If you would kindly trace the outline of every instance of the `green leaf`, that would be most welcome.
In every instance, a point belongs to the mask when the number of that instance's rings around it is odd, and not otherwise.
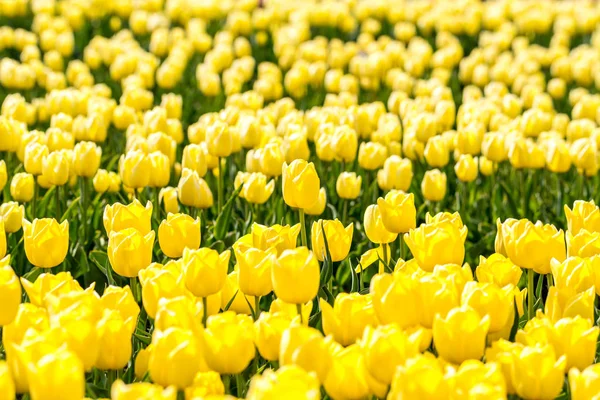
[[[231,214],[232,210],[235,200],[238,196],[243,186],[244,185],[240,185],[232,194],[224,206],[221,212],[218,216],[214,228],[214,237],[218,240],[224,240],[228,231],[231,220]]]
[[[109,261],[108,256],[105,252],[98,250],[94,250],[89,253],[89,258],[100,270],[107,278],[109,285],[117,285],[112,275],[111,267]]]
[[[499,183],[502,190],[506,193],[508,200],[508,204],[510,208],[511,214],[511,215],[516,216],[520,215],[514,196],[513,191],[510,190],[507,186],[505,182],[501,181]]]
[[[359,279],[358,275],[356,271],[352,265],[350,258],[348,258],[347,261],[348,266],[350,270],[352,279],[351,284],[351,288],[350,292],[358,292],[359,288]]]
[[[67,219],[70,214],[75,207],[79,204],[80,198],[81,197],[78,197],[72,201],[70,205],[67,209],[63,214],[60,220],[60,222],[62,222]]]
[[[329,249],[328,242],[325,231],[323,225],[323,221],[321,221],[320,226],[322,233],[324,241],[325,251],[325,257],[323,263],[323,267],[321,272],[320,281],[321,285],[327,285],[331,279],[333,271],[333,264],[330,251]]]
[[[229,310],[239,291],[240,290],[237,290],[229,301],[224,308],[224,312]]]

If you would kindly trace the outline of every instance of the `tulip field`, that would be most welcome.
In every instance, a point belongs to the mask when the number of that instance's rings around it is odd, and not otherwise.
[[[600,399],[600,55],[600,2],[583,0],[0,0],[0,400],[219,400],[247,399],[332,400],[587,400]]]

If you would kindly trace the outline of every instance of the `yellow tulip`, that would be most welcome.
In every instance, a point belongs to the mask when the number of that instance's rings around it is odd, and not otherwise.
[[[506,257],[498,253],[494,253],[486,259],[486,258],[481,255],[479,264],[475,271],[477,278],[479,282],[495,283],[498,287],[503,287],[509,284],[516,286],[521,278],[522,270]]]
[[[491,362],[485,364],[478,360],[467,360],[461,364],[455,374],[450,377],[453,395],[459,398],[476,398],[479,396],[490,399],[506,399],[506,385],[500,364]]]
[[[44,144],[33,142],[25,147],[24,158],[24,167],[26,172],[33,175],[41,175],[43,171],[43,161],[49,154],[48,147]]]
[[[284,159],[285,159],[283,152],[279,143],[274,142],[270,142],[260,149],[259,155],[260,155],[259,161],[260,171],[265,175],[271,177],[277,177],[281,175],[283,170]]]
[[[24,206],[20,205],[16,202],[6,202],[0,205],[0,219],[4,221],[4,228],[6,233],[12,233],[16,232],[20,230],[22,226],[22,222],[24,218]]]
[[[388,397],[395,399],[403,398],[412,399],[423,399],[427,398],[436,399],[442,399],[447,397],[450,392],[450,383],[442,362],[430,353],[426,353],[410,359],[403,365],[399,366],[395,372]]]
[[[244,315],[236,315],[232,310],[224,313],[212,316],[208,318],[207,325],[203,337],[204,344],[203,349],[206,362],[209,368],[222,374],[239,374],[247,367],[255,355],[254,338],[254,333],[251,317]]]
[[[550,269],[554,279],[555,285],[558,289],[562,289],[570,291],[572,293],[580,293],[595,285],[595,274],[591,260],[578,257],[570,257],[561,262],[555,259],[552,260]]]
[[[107,251],[109,260],[114,271],[121,276],[132,278],[137,276],[139,271],[147,267],[152,261],[152,250],[155,238],[155,232],[152,231],[145,235],[136,229],[132,228],[127,228],[120,231],[113,231],[109,233],[109,237]]]
[[[436,314],[443,318],[454,308],[460,306],[460,293],[457,287],[450,281],[439,276],[428,274],[419,278],[417,282],[417,292],[418,310],[420,313],[420,325],[431,330]]]
[[[112,205],[107,205],[104,210],[103,219],[103,223],[106,231],[109,236],[111,232],[118,232],[129,228],[133,228],[137,230],[143,235],[150,233],[151,229],[151,221],[153,205],[149,200],[145,207],[135,198],[132,203],[128,205],[124,205],[120,203],[116,203]]]
[[[142,298],[143,304],[148,316],[155,319],[158,311],[159,302],[163,299],[170,299],[185,295],[184,287],[181,281],[181,276],[179,271],[176,273],[164,267],[155,264],[151,264],[148,268],[139,271],[139,277],[142,288]]]
[[[184,249],[197,250],[200,246],[201,237],[200,226],[200,219],[198,218],[195,220],[186,214],[173,214],[169,213],[166,220],[162,221],[158,229],[158,236],[160,247],[164,254],[168,257],[173,258],[177,258],[182,256]]]
[[[572,211],[566,204],[564,207],[569,232],[573,235],[577,235],[580,230],[584,229],[593,232],[600,232],[600,209],[595,204],[593,200],[588,202],[580,200],[574,202]]]
[[[275,299],[270,306],[269,313],[280,313],[285,314],[290,321],[296,319],[299,315],[298,310],[296,304],[288,303],[283,302],[281,299]],[[301,308],[302,318],[305,325],[308,325],[310,315],[312,311],[314,302],[310,301],[304,304],[301,304]]]
[[[185,389],[185,399],[193,399],[199,397],[218,398],[222,398],[225,400],[235,400],[234,396],[225,395],[225,388],[220,375],[214,371],[210,371],[206,372],[200,372],[196,374],[192,385]]]
[[[182,164],[182,169],[190,169],[196,172],[200,178],[206,175],[207,170],[207,166],[206,155],[203,148],[199,145],[195,144],[190,144],[183,149]]]
[[[321,396],[320,389],[320,384],[315,374],[306,371],[296,366],[291,365],[280,368],[276,372],[268,369],[261,375],[257,375],[252,378],[246,399],[251,400],[270,399],[283,398],[287,396],[294,396],[308,400],[320,400]]]
[[[184,205],[197,208],[210,208],[213,204],[213,196],[211,191],[204,179],[200,178],[195,171],[187,168],[182,170],[182,174],[178,184],[177,191],[180,203]]]
[[[5,399],[12,399],[16,398],[15,385],[8,366],[5,361],[0,361],[0,391],[2,392]]]
[[[279,355],[279,362],[281,366],[292,365],[296,365],[307,371],[316,373],[321,383],[325,381],[331,366],[332,360],[330,352],[331,342],[331,338],[324,338],[322,334],[317,330],[300,324],[292,324],[289,328],[284,331],[281,340]]]
[[[113,310],[105,309],[102,317],[97,326],[98,333],[100,340],[98,357],[95,366],[100,369],[107,369],[118,370],[124,368],[130,360],[132,353],[132,347],[131,338],[136,321],[132,320],[124,320],[120,312]]]
[[[414,195],[411,193],[407,194],[400,191],[392,190],[383,198],[378,198],[377,203],[381,216],[382,223],[387,230],[394,233],[405,233],[412,229],[416,228],[416,209],[414,203]]]
[[[326,257],[325,240],[324,236],[326,237],[329,250],[331,257],[330,261],[337,262],[344,260],[348,255],[351,246],[353,233],[353,224],[349,224],[345,229],[341,221],[337,220],[320,220],[313,222],[311,230],[312,248],[319,261],[323,261]]]
[[[433,325],[433,340],[439,355],[446,360],[452,363],[461,363],[466,360],[471,359],[479,359],[483,356],[486,345],[486,338],[490,324],[490,319],[487,315],[482,318],[473,308],[467,306],[463,306],[452,309],[444,319],[438,315],[435,317]]]
[[[18,278],[9,264],[10,262],[10,256],[0,259],[0,287],[2,288],[0,291],[0,301],[3,305],[2,310],[0,313],[0,326],[5,326],[11,323],[15,318],[17,314],[21,300],[21,286]]]
[[[128,320],[137,321],[137,318],[140,312],[140,308],[133,296],[133,295],[129,286],[122,287],[114,286],[108,286],[104,291],[100,301],[103,309],[109,309],[119,312],[124,320]]]
[[[377,180],[379,187],[383,190],[390,190],[397,189],[406,192],[409,188],[413,177],[412,162],[408,159],[403,159],[396,155],[392,155],[386,159],[383,165],[383,168],[377,172]]]
[[[437,169],[426,171],[426,172],[421,183],[421,188],[423,195],[426,200],[433,201],[441,201],[445,197],[447,188],[446,187],[447,178],[445,173],[441,172]]]
[[[489,329],[489,333],[496,333],[506,326],[514,308],[514,286],[510,285],[501,288],[492,283],[480,283],[472,281],[466,283],[462,292],[461,299],[461,304],[469,306],[477,311],[482,318],[488,315],[490,320]]]
[[[171,171],[170,161],[168,156],[158,151],[155,151],[147,155],[150,165],[149,173],[150,177],[148,184],[148,186],[155,188],[161,188],[165,187],[169,184]]]
[[[66,400],[82,399],[85,392],[85,378],[83,366],[80,360],[71,352],[63,348],[61,348],[42,357],[34,364],[29,366],[28,376],[29,386],[29,391],[32,398],[43,400],[49,400],[59,397]]]
[[[501,235],[504,248],[508,257],[514,263],[522,268],[531,269],[540,274],[546,274],[550,272],[550,260],[554,258],[562,262],[566,257],[565,238],[562,230],[558,230],[552,225],[543,225],[539,220],[536,224],[524,219],[514,223],[501,225]]]
[[[251,228],[251,233],[243,236],[234,245],[234,250],[237,246],[243,251],[251,247],[257,248],[261,250],[266,250],[272,247],[276,248],[279,256],[285,250],[296,248],[297,238],[300,232],[300,224],[292,226],[287,225],[283,226],[277,224],[270,227],[254,223]]]
[[[249,202],[255,204],[264,204],[271,196],[275,188],[275,181],[271,179],[267,183],[267,176],[261,173],[257,172],[248,175],[243,182],[243,187],[240,193],[240,196]]]
[[[15,174],[11,180],[10,189],[10,193],[13,200],[23,203],[30,202],[33,198],[35,181],[33,175],[26,173],[21,172]]]
[[[145,399],[168,400],[175,400],[177,397],[177,390],[173,385],[165,388],[159,385],[146,382],[138,382],[129,384],[125,384],[122,380],[117,380],[112,385],[110,394],[112,400],[124,400]]]
[[[170,213],[175,214],[179,213],[180,208],[179,207],[178,196],[177,189],[172,187],[165,187],[160,190],[159,195],[159,203],[162,203],[164,209],[167,214]]]
[[[319,200],[319,193],[320,181],[313,163],[307,163],[305,160],[299,159],[294,161],[290,164],[284,163],[283,168],[282,187],[284,199],[287,205],[294,208],[309,209]]]
[[[568,372],[568,378],[571,397],[574,400],[578,400],[593,399],[600,391],[600,364],[594,364],[582,370],[575,368],[570,369]]]
[[[283,332],[291,325],[291,319],[289,315],[279,312],[262,312],[254,324],[254,338],[257,349],[263,358],[270,361],[274,361],[279,359],[280,344]]]
[[[379,244],[386,244],[394,241],[397,237],[397,233],[391,232],[386,229],[384,225],[382,216],[378,205],[371,205],[365,210],[364,223],[365,233],[371,242]]]
[[[206,141],[209,153],[217,157],[228,157],[232,152],[233,141],[231,132],[227,124],[219,121],[216,121],[207,128],[206,133]]]
[[[342,172],[338,177],[336,183],[336,191],[339,197],[343,199],[355,199],[359,196],[361,188],[362,181],[362,177],[357,175],[353,172]]]
[[[102,153],[102,149],[93,142],[78,142],[74,148],[74,158],[73,163],[74,173],[78,176],[89,178],[93,177],[99,169]]]
[[[428,140],[424,150],[424,156],[426,161],[429,166],[436,168],[443,168],[448,164],[450,152],[444,136],[433,136]]]
[[[304,247],[299,247],[295,249],[283,251],[272,268],[272,281],[275,294],[285,302],[296,304],[303,304],[313,299],[317,294],[320,282],[320,270],[318,262],[313,252]]]
[[[591,257],[600,254],[600,232],[590,232],[585,229],[581,229],[575,236],[569,231],[566,232],[567,257],[571,257],[575,256],[580,257]]]
[[[69,245],[69,225],[67,220],[60,224],[54,219],[35,219],[32,223],[26,220],[23,221],[23,230],[25,251],[29,262],[35,266],[42,268],[51,268],[56,266],[63,262],[67,254]]]
[[[155,383],[164,386],[174,386],[180,390],[187,388],[192,384],[197,372],[206,370],[206,366],[202,356],[202,348],[198,338],[194,334],[191,330],[184,329],[176,327],[170,327],[163,331],[157,330],[153,333],[152,344],[148,366],[149,372],[152,379]]]
[[[472,157],[470,154],[462,154],[458,159],[456,163],[454,168],[457,176],[460,181],[466,182],[470,182],[474,181],[477,177],[478,169],[477,159]]]
[[[227,277],[230,255],[229,249],[220,254],[215,250],[207,248],[201,248],[196,250],[184,249],[182,259],[183,263],[184,279],[185,285],[196,297],[207,297],[220,291],[223,287]]]
[[[403,274],[379,274],[371,280],[370,292],[372,296],[373,307],[380,323],[385,324],[396,323],[402,329],[417,325],[419,324],[420,317],[417,282],[410,277]],[[397,311],[400,306],[404,307],[405,312],[399,314]]]
[[[348,346],[361,337],[364,330],[367,326],[377,326],[377,320],[372,303],[371,295],[360,295],[357,293],[345,294],[347,293],[339,293],[332,308],[324,299],[320,299],[320,304],[322,312],[322,321],[325,334],[332,335],[337,342],[344,346]]]
[[[387,149],[383,144],[375,142],[364,142],[360,144],[358,152],[358,162],[360,167],[366,170],[375,170],[381,167],[384,163],[387,158],[388,154]]]
[[[511,370],[511,380],[515,390],[516,394],[525,399],[530,399],[549,400],[554,399],[560,394],[563,384],[566,362],[565,356],[556,357],[554,350],[551,346],[538,346],[534,347],[525,347],[513,355]]]
[[[583,292],[574,294],[572,290],[564,289],[560,289],[553,286],[549,288],[549,292],[546,300],[544,313],[553,321],[555,322],[562,318],[579,316],[593,321],[594,315],[594,304],[595,292],[593,286]]]
[[[277,255],[274,248],[264,251],[252,248],[243,252],[238,249],[234,253],[237,261],[238,271],[238,282],[241,293],[257,297],[265,296],[273,290],[271,277],[273,265],[275,263]]]
[[[122,181],[125,186],[135,189],[143,188],[149,185],[151,175],[148,173],[151,169],[151,163],[146,154],[138,150],[131,151],[121,156],[119,163],[119,174]]]

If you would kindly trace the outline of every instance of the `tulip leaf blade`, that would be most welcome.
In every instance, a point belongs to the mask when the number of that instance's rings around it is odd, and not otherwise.
[[[235,200],[238,196],[240,192],[244,185],[240,185],[232,194],[231,196],[225,204],[221,212],[218,216],[215,223],[214,228],[214,235],[215,239],[220,240],[224,240],[228,231],[229,225],[231,221],[231,214]]]
[[[107,253],[98,250],[94,250],[89,253],[89,258],[100,270],[107,278],[109,285],[115,285],[116,283],[110,271],[109,259]]]
[[[325,255],[323,263],[323,267],[321,273],[321,285],[327,286],[332,277],[333,269],[333,264],[328,242],[327,236],[323,226],[323,222],[321,219],[320,223],[320,227],[324,242],[325,250]]]
[[[356,271],[352,265],[350,258],[348,256],[347,263],[351,273],[351,279],[352,277],[351,284],[351,293],[356,292],[358,292],[359,288],[360,288],[358,275]]]
[[[506,193],[508,200],[508,204],[510,208],[511,212],[511,215],[519,215],[519,211],[517,205],[517,204],[511,191],[504,182],[500,181],[499,183],[501,188]]]
[[[239,291],[240,290],[236,290],[236,291],[232,297],[228,302],[224,308],[223,310],[224,312],[228,311],[231,306],[233,303]]]

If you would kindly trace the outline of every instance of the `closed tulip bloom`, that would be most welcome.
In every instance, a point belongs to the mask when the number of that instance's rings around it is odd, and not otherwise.
[[[15,319],[21,300],[21,286],[18,278],[9,264],[10,260],[10,256],[0,259],[0,300],[3,305],[2,309],[0,312],[0,326],[5,326],[11,323]]]
[[[4,229],[6,233],[12,233],[16,232],[20,230],[22,226],[22,222],[24,218],[24,206],[20,205],[16,202],[5,202],[0,205],[0,220],[4,220]]]
[[[570,257],[561,262],[555,259],[551,260],[551,264],[550,269],[555,282],[555,286],[559,289],[567,289],[575,293],[580,293],[588,289],[589,287],[594,286],[594,266],[590,259],[577,257]]]
[[[10,193],[13,200],[23,203],[29,202],[33,199],[35,181],[33,175],[26,173],[21,172],[14,175],[11,181],[10,188]]]
[[[591,320],[594,318],[594,307],[595,291],[593,286],[583,292],[579,293],[575,293],[569,289],[562,289],[552,286],[549,289],[547,298],[545,304],[544,314],[548,316],[551,320],[555,322],[563,318],[579,316]]]
[[[565,238],[562,230],[558,230],[552,225],[545,225],[538,221],[536,224],[524,219],[515,223],[502,225],[502,237],[504,248],[509,259],[522,268],[531,269],[540,274],[546,274],[550,272],[550,260],[554,258],[562,262],[566,257]]]
[[[448,164],[449,160],[450,152],[447,145],[446,140],[443,136],[434,136],[428,140],[424,150],[424,156],[426,161],[429,166],[436,168],[443,168]]]
[[[195,334],[199,334],[202,329],[201,323],[204,313],[202,300],[193,296],[185,295],[190,293],[186,293],[181,296],[160,298],[157,305],[155,319],[155,329],[159,331],[165,331],[171,327],[175,327],[191,331]]]
[[[83,290],[77,281],[73,279],[73,278],[69,272],[61,272],[57,274],[47,273],[41,274],[33,283],[24,278],[21,278],[21,283],[31,303],[40,307],[46,307],[46,297],[51,294],[59,296],[72,292],[81,292]]]
[[[113,286],[109,286],[105,289],[100,301],[103,309],[108,309],[118,311],[122,316],[124,320],[130,320],[137,321],[137,318],[140,312],[140,308],[133,296],[133,295],[129,286],[121,287]]]
[[[568,372],[568,378],[571,397],[574,400],[580,400],[593,399],[600,391],[600,364],[594,364],[582,370],[575,368],[570,369]]]
[[[124,185],[130,188],[137,189],[143,188],[149,185],[151,176],[149,172],[151,169],[151,161],[143,151],[135,150],[122,155],[119,161],[119,175]]]
[[[118,370],[124,368],[130,360],[132,353],[132,346],[131,339],[135,322],[134,320],[124,320],[122,316],[118,311],[105,309],[102,318],[98,323],[97,328],[100,339],[100,350],[96,364],[96,368],[106,370]]]
[[[493,283],[500,287],[503,287],[510,284],[516,287],[519,282],[522,274],[522,269],[517,266],[509,259],[499,253],[495,253],[487,258],[480,256],[480,261],[475,271],[478,282]]]
[[[208,317],[207,325],[203,337],[203,349],[206,362],[209,368],[222,374],[239,374],[248,366],[250,362],[255,356],[254,335],[252,319],[246,315],[237,315],[231,311]]]
[[[324,382],[329,372],[332,361],[330,352],[331,342],[331,338],[324,338],[320,331],[310,327],[298,324],[292,324],[289,328],[284,331],[281,340],[279,356],[279,361],[281,366],[290,365],[296,365],[307,371],[316,373],[321,383]]]
[[[423,224],[418,228],[412,230],[404,235],[404,239],[420,267],[427,271],[432,271],[436,265],[451,264],[462,264],[465,254],[464,245],[467,235],[467,226],[460,228],[448,221],[432,224]]]
[[[157,384],[153,384],[148,382],[138,382],[129,384],[125,384],[122,380],[119,379],[112,384],[110,393],[111,399],[116,400],[152,399],[159,400],[176,400],[177,396],[177,390],[173,385],[165,388]]]
[[[321,400],[320,384],[318,379],[314,373],[307,372],[300,367],[289,365],[281,368],[275,371],[268,369],[261,375],[257,375],[252,378],[246,399],[251,400],[274,399],[291,396],[308,400]]]
[[[305,303],[313,299],[317,294],[319,288],[320,276],[320,270],[318,262],[313,252],[304,247],[299,247],[292,250],[287,250],[283,251],[272,268],[272,278],[273,288],[277,297],[288,303],[299,304]]]
[[[497,163],[507,160],[508,156],[508,151],[505,145],[505,134],[498,132],[490,132],[485,134],[484,134],[481,145],[481,151],[484,156],[490,160]]]
[[[279,256],[284,250],[296,248],[297,242],[297,238],[300,233],[300,223],[293,226],[276,224],[270,227],[255,223],[251,226],[251,233],[243,236],[234,244],[234,248],[239,247],[245,249],[253,247],[263,250],[265,250],[271,247],[276,247]]]
[[[337,262],[344,260],[347,256],[351,248],[354,224],[349,224],[345,229],[341,221],[337,220],[319,220],[312,224],[311,232],[312,248],[319,261],[323,261],[326,257],[325,236],[327,240],[328,247],[331,257],[330,261]]]
[[[29,386],[29,391],[32,398],[43,400],[49,400],[57,398],[68,400],[83,399],[85,391],[85,378],[83,366],[80,360],[71,352],[62,347],[54,352],[43,356],[34,364],[29,366],[28,376]]]
[[[506,385],[501,366],[493,362],[485,364],[478,360],[467,360],[461,364],[455,374],[450,377],[453,394],[459,398],[476,398],[478,397],[490,399],[506,399]]]
[[[244,186],[239,195],[244,198],[249,202],[255,204],[264,204],[271,196],[275,188],[275,181],[272,179],[267,182],[267,176],[261,173],[251,173],[244,182]]]
[[[179,213],[179,205],[177,189],[172,187],[165,187],[160,190],[159,195],[159,203],[162,203],[164,210],[167,214],[170,213],[176,214]]]
[[[393,155],[388,158],[385,161],[382,169],[377,172],[377,180],[379,187],[383,190],[390,190],[395,189],[403,191],[408,191],[413,177],[412,162],[408,159],[403,159],[396,155]]]
[[[582,200],[578,200],[574,202],[572,211],[566,204],[564,207],[569,232],[573,235],[577,235],[580,230],[584,229],[593,232],[600,232],[600,209],[595,204],[593,200],[588,202]]]
[[[69,225],[67,220],[60,224],[54,219],[35,219],[32,223],[23,219],[23,231],[25,252],[29,261],[35,266],[41,268],[51,268],[56,266],[63,262],[67,254],[69,243]]]
[[[285,156],[285,162],[290,163],[297,159],[302,159],[307,160],[310,156],[310,151],[307,140],[305,132],[297,132],[285,137],[283,143],[283,149]]]
[[[380,382],[387,385],[391,384],[396,369],[399,365],[403,365],[407,360],[419,354],[419,346],[423,330],[410,334],[401,329],[395,324],[381,325],[375,327],[367,326],[359,343],[363,351],[365,365],[370,374]]]
[[[571,257],[575,256],[580,257],[591,257],[600,253],[600,232],[590,232],[582,228],[577,235],[573,236],[570,231],[566,232],[567,257]],[[1,207],[0,209],[0,215],[1,213]]]
[[[373,308],[371,295],[361,295],[357,293],[346,294],[341,292],[336,298],[333,307],[321,298],[320,303],[322,314],[322,319],[324,334],[333,336],[335,340],[343,346],[347,346],[353,343],[362,336],[364,329],[368,326],[376,326],[378,322]]]
[[[43,163],[42,173],[50,185],[61,186],[65,185],[68,182],[70,173],[71,161],[63,151],[54,151],[44,158]]]
[[[0,160],[0,190],[3,190],[6,185],[8,177],[7,174],[6,164],[4,160]]]
[[[94,176],[99,168],[102,154],[102,149],[93,142],[80,142],[75,145],[74,150],[74,159],[73,166],[75,175],[90,178]]]
[[[421,189],[424,196],[426,200],[433,201],[441,201],[445,197],[447,188],[447,181],[446,174],[442,172],[437,169],[426,171],[423,179],[421,183]]]
[[[414,195],[411,193],[405,193],[400,191],[392,190],[383,198],[378,198],[377,203],[378,207],[384,227],[389,231],[395,233],[404,233],[416,227],[416,209],[414,203]]]
[[[228,157],[232,152],[233,141],[232,134],[227,124],[216,120],[215,123],[211,124],[206,130],[206,136],[205,140],[207,144],[209,153],[214,156],[219,157]]]
[[[5,256],[7,249],[7,244],[5,228],[3,219],[0,218],[0,258],[2,258]]]
[[[142,288],[142,299],[145,310],[150,318],[156,319],[160,301],[166,299],[171,299],[185,295],[184,287],[181,283],[180,275],[158,265],[155,269],[152,265],[147,268],[139,271],[139,277]]]
[[[557,140],[552,140],[546,147],[546,166],[549,171],[556,173],[563,173],[567,172],[571,168],[572,162],[571,156],[569,152],[569,148],[565,142]]]
[[[384,225],[382,216],[378,205],[371,205],[365,210],[364,223],[365,233],[371,242],[379,244],[386,244],[392,242],[396,239],[398,234],[387,230]]]
[[[472,281],[465,284],[461,297],[461,304],[469,306],[477,311],[481,317],[488,315],[490,319],[489,332],[495,333],[501,330],[507,323],[514,309],[514,297],[513,293],[514,287],[509,285],[501,288],[492,283],[480,283]]]
[[[5,399],[16,399],[15,385],[13,381],[8,364],[4,361],[0,361],[0,391],[2,392]]]
[[[133,228],[137,230],[144,236],[151,231],[151,220],[153,205],[149,200],[145,207],[135,198],[132,203],[125,205],[118,203],[111,205],[107,205],[104,210],[103,218],[103,222],[105,229],[108,234],[112,232],[118,232],[129,228]]]
[[[388,152],[386,146],[380,143],[374,142],[364,142],[360,144],[358,152],[358,161],[360,167],[366,170],[374,170],[380,168],[384,163],[388,155]]]
[[[436,315],[433,325],[433,340],[439,355],[446,360],[452,363],[461,363],[466,360],[471,359],[479,359],[483,356],[486,345],[486,338],[490,324],[490,320],[489,316],[481,317],[473,308],[466,306],[455,308],[449,312],[445,318]]]
[[[284,163],[283,168],[282,187],[284,199],[287,205],[294,208],[309,209],[319,200],[319,195],[320,181],[313,163],[309,163],[304,160],[299,159],[294,161],[290,164]]]
[[[554,350],[551,346],[536,346],[534,347],[525,347],[514,355],[512,359],[511,376],[511,380],[517,395],[525,399],[531,399],[548,400],[555,399],[560,393],[562,389],[566,364],[566,356],[557,357]]]
[[[149,359],[152,348],[151,344],[145,348],[139,350],[136,356],[134,364],[134,372],[136,379],[143,380],[148,370]]]
[[[271,142],[266,144],[263,148],[261,148],[259,161],[260,171],[264,174],[270,177],[276,177],[281,175],[283,166],[285,159],[283,152],[279,143]]]
[[[152,253],[155,237],[155,232],[151,231],[145,235],[134,228],[127,228],[120,231],[113,231],[109,233],[109,237],[107,251],[109,260],[114,271],[121,276],[131,278],[136,277],[139,271],[147,267],[152,261]]]
[[[333,147],[335,151],[337,160],[338,158],[345,162],[352,162],[356,157],[358,145],[358,137],[354,129],[347,126],[341,126],[336,128],[333,134]]]
[[[342,172],[338,177],[336,183],[336,191],[339,197],[343,199],[355,199],[359,196],[361,188],[362,181],[362,177],[357,175],[353,172]]]
[[[338,346],[333,346],[332,363],[324,384],[325,389],[332,398],[339,399],[359,399],[367,397],[371,394],[377,397],[384,397],[387,391],[387,387],[373,378],[368,371],[365,366],[363,353],[358,345],[355,344],[345,348]]]
[[[320,188],[317,201],[310,207],[303,210],[308,215],[318,216],[322,214],[325,210],[327,203],[327,196],[325,188]]]
[[[158,229],[158,236],[160,247],[164,254],[168,257],[173,258],[177,258],[181,257],[185,248],[194,250],[199,248],[201,239],[200,226],[200,219],[198,218],[195,220],[187,214],[173,214],[169,213],[166,220],[162,221]]]
[[[171,170],[170,162],[168,156],[160,152],[156,151],[151,153],[147,156],[150,162],[150,168],[149,172],[150,178],[148,186],[155,188],[162,188],[168,185],[170,180],[170,176]]]
[[[477,160],[470,155],[461,155],[456,163],[454,168],[457,176],[460,181],[465,182],[472,182],[477,178],[478,170]]]
[[[177,143],[172,137],[165,133],[161,132],[157,132],[150,134],[147,138],[148,149],[150,153],[158,151],[165,155],[169,158],[171,164],[175,163],[175,158]]]
[[[402,274],[379,274],[371,279],[370,291],[375,312],[381,324],[386,324],[395,323],[402,329],[417,325],[419,324],[420,318],[418,291],[417,281],[406,275]],[[397,313],[398,307],[402,307],[405,311],[401,313]]]
[[[597,157],[598,151],[596,143],[590,138],[581,138],[571,144],[570,152],[573,164],[579,169],[583,171],[588,176],[594,176],[598,170],[598,162]]]
[[[110,184],[109,172],[103,169],[99,169],[94,176],[92,181],[94,189],[97,193],[104,193],[108,191]]]
[[[185,147],[183,151],[182,162],[182,169],[188,168],[197,172],[198,176],[202,177],[206,174],[207,170],[207,166],[206,155],[204,149],[200,145],[194,144],[190,144]]]
[[[220,308],[224,310],[229,305],[228,309],[239,314],[251,315],[253,311],[253,307],[249,304],[255,304],[255,297],[242,293],[238,284],[238,278],[239,272],[235,270],[228,274],[223,287],[217,295],[220,295]],[[210,303],[210,296],[209,301]]]
[[[294,319],[299,316],[298,310],[296,304],[286,303],[279,299],[275,299],[271,304],[269,310],[270,313],[278,313],[285,314],[290,321]],[[304,325],[308,325],[310,315],[312,311],[313,306],[313,302],[310,301],[300,306]]]
[[[420,313],[420,325],[431,330],[436,314],[443,318],[454,308],[460,306],[460,290],[447,277],[445,278],[431,274],[427,274],[419,278],[417,282],[417,295],[418,309]]]
[[[191,207],[200,208],[210,208],[213,204],[213,196],[211,191],[204,179],[200,178],[195,171],[188,169],[183,169],[181,177],[179,181],[177,191],[181,204]]]
[[[235,253],[238,269],[238,282],[240,290],[245,294],[253,296],[265,296],[273,290],[271,277],[273,264],[275,263],[278,254],[274,248],[264,251],[252,248],[244,252],[237,250]]]
[[[283,332],[291,325],[291,318],[286,314],[279,312],[262,312],[254,324],[254,338],[257,349],[263,358],[270,361],[275,361],[279,359],[279,353],[281,340]]]
[[[215,250],[207,248],[201,248],[196,250],[184,249],[183,254],[183,265],[185,286],[197,297],[207,297],[220,291],[225,283],[229,264],[230,255],[230,251],[228,250],[220,254]]]
[[[28,144],[25,149],[24,158],[24,167],[26,172],[33,175],[41,175],[43,170],[43,160],[49,155],[49,151],[46,145],[35,142]]]
[[[447,397],[450,392],[450,383],[442,362],[430,353],[417,356],[408,360],[404,365],[400,365],[395,372],[388,397],[394,399],[442,399]]]
[[[199,340],[192,331],[176,327],[172,327],[162,331],[158,330],[154,332],[152,340],[152,348],[149,360],[149,372],[151,377],[154,382],[163,386],[174,386],[181,390],[185,389],[192,384],[196,373],[205,367],[202,355],[202,348]]]

